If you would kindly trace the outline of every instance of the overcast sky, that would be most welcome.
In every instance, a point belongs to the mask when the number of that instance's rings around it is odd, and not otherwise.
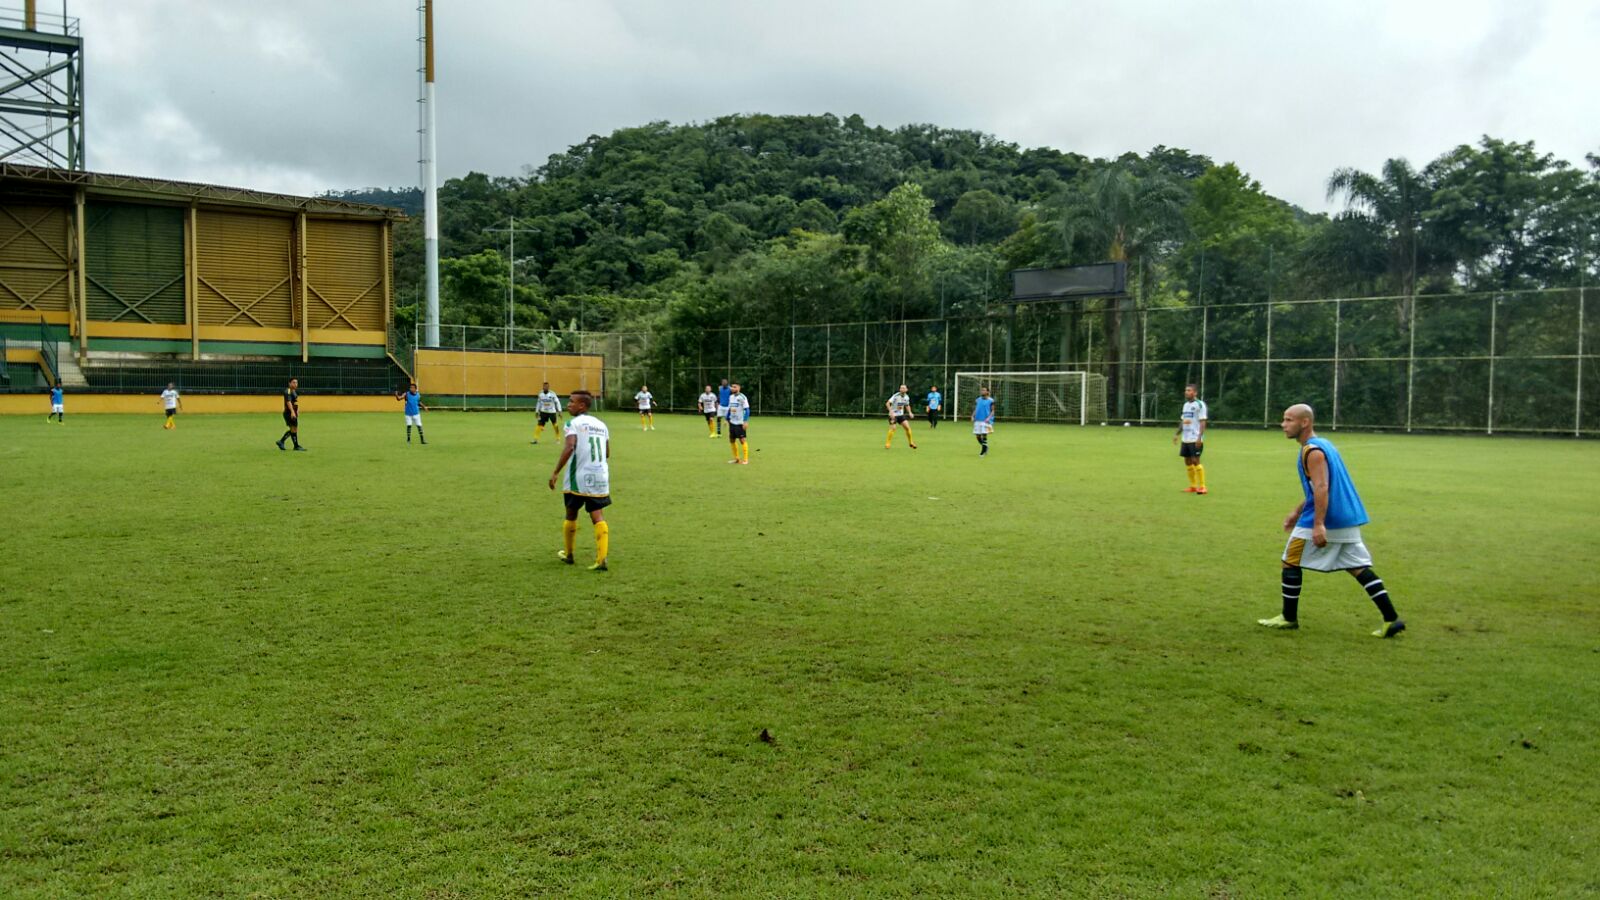
[[[885,127],[920,122],[980,130],[1010,142],[1105,156],[1167,144],[1235,162],[1275,194],[1314,210],[1328,209],[1322,184],[1337,166],[1374,170],[1389,156],[1406,156],[1418,165],[1483,134],[1526,141],[1575,163],[1600,148],[1600,96],[1592,69],[1600,44],[1600,4],[1591,0],[1213,0],[1126,0],[1118,4],[1034,0],[436,0],[440,180],[474,170],[511,176],[590,136],[654,120],[701,121],[736,112],[858,114]],[[417,184],[417,0],[70,0],[85,35],[88,156],[90,169],[293,192]],[[60,11],[60,0],[40,0],[41,10]]]

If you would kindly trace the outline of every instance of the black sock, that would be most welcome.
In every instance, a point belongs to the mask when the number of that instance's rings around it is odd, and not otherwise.
[[[423,432],[422,426],[417,426],[417,433],[419,440],[425,443],[425,438]]]
[[[290,432],[286,431],[277,443],[281,445],[281,444],[291,436]]]
[[[1398,620],[1398,615],[1387,592],[1381,579],[1369,567],[1361,570],[1352,572],[1353,577],[1361,584],[1377,607],[1385,622],[1392,622]]]
[[[298,440],[297,434],[291,432],[290,437],[294,446],[298,449],[300,446]]]
[[[407,442],[410,442],[411,436],[411,430],[412,426],[408,425],[406,427],[406,436]]]
[[[1288,621],[1297,621],[1298,603],[1302,587],[1303,571],[1301,567],[1282,567],[1282,617]]]

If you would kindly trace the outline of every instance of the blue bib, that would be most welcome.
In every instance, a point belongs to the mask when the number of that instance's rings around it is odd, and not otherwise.
[[[1365,509],[1339,453],[1328,440],[1314,436],[1302,449],[1297,466],[1305,498],[1305,505],[1297,526],[1309,528],[1315,524],[1314,494],[1305,468],[1305,456],[1313,448],[1320,450],[1325,456],[1328,473],[1328,504],[1324,519],[1324,526],[1329,529],[1352,527],[1367,524],[1369,520]]]

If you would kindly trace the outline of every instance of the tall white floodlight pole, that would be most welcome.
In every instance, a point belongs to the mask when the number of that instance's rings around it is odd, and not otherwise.
[[[424,201],[424,238],[426,293],[426,346],[439,347],[440,336],[437,172],[436,157],[436,108],[433,19],[433,0],[423,0],[423,121],[421,146]]]

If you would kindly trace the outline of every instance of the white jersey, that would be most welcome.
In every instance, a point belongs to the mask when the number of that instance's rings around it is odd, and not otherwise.
[[[649,391],[642,391],[635,394],[635,398],[639,409],[643,411],[651,409],[653,396]]]
[[[718,399],[716,394],[707,392],[699,396],[698,400],[700,410],[704,413],[713,413],[717,411],[718,405]]]
[[[558,395],[550,391],[542,391],[537,398],[537,411],[543,413],[558,413],[560,410],[560,403]]]
[[[909,414],[912,401],[908,394],[897,392],[889,398],[887,404],[893,416],[903,416]]]
[[[609,432],[607,426],[597,418],[586,413],[570,419],[564,427],[564,435],[576,438],[575,447],[561,478],[563,492],[588,496],[609,496],[609,469],[608,462]]]
[[[160,395],[166,409],[176,409],[179,401],[179,392],[173,389],[167,389]]]
[[[1200,423],[1208,420],[1206,404],[1201,400],[1197,399],[1185,402],[1182,410],[1181,431],[1181,440],[1185,443],[1193,443],[1201,440],[1201,427]]]
[[[747,396],[741,393],[730,394],[728,405],[727,421],[732,425],[742,425],[746,423],[749,414],[750,404]]]

